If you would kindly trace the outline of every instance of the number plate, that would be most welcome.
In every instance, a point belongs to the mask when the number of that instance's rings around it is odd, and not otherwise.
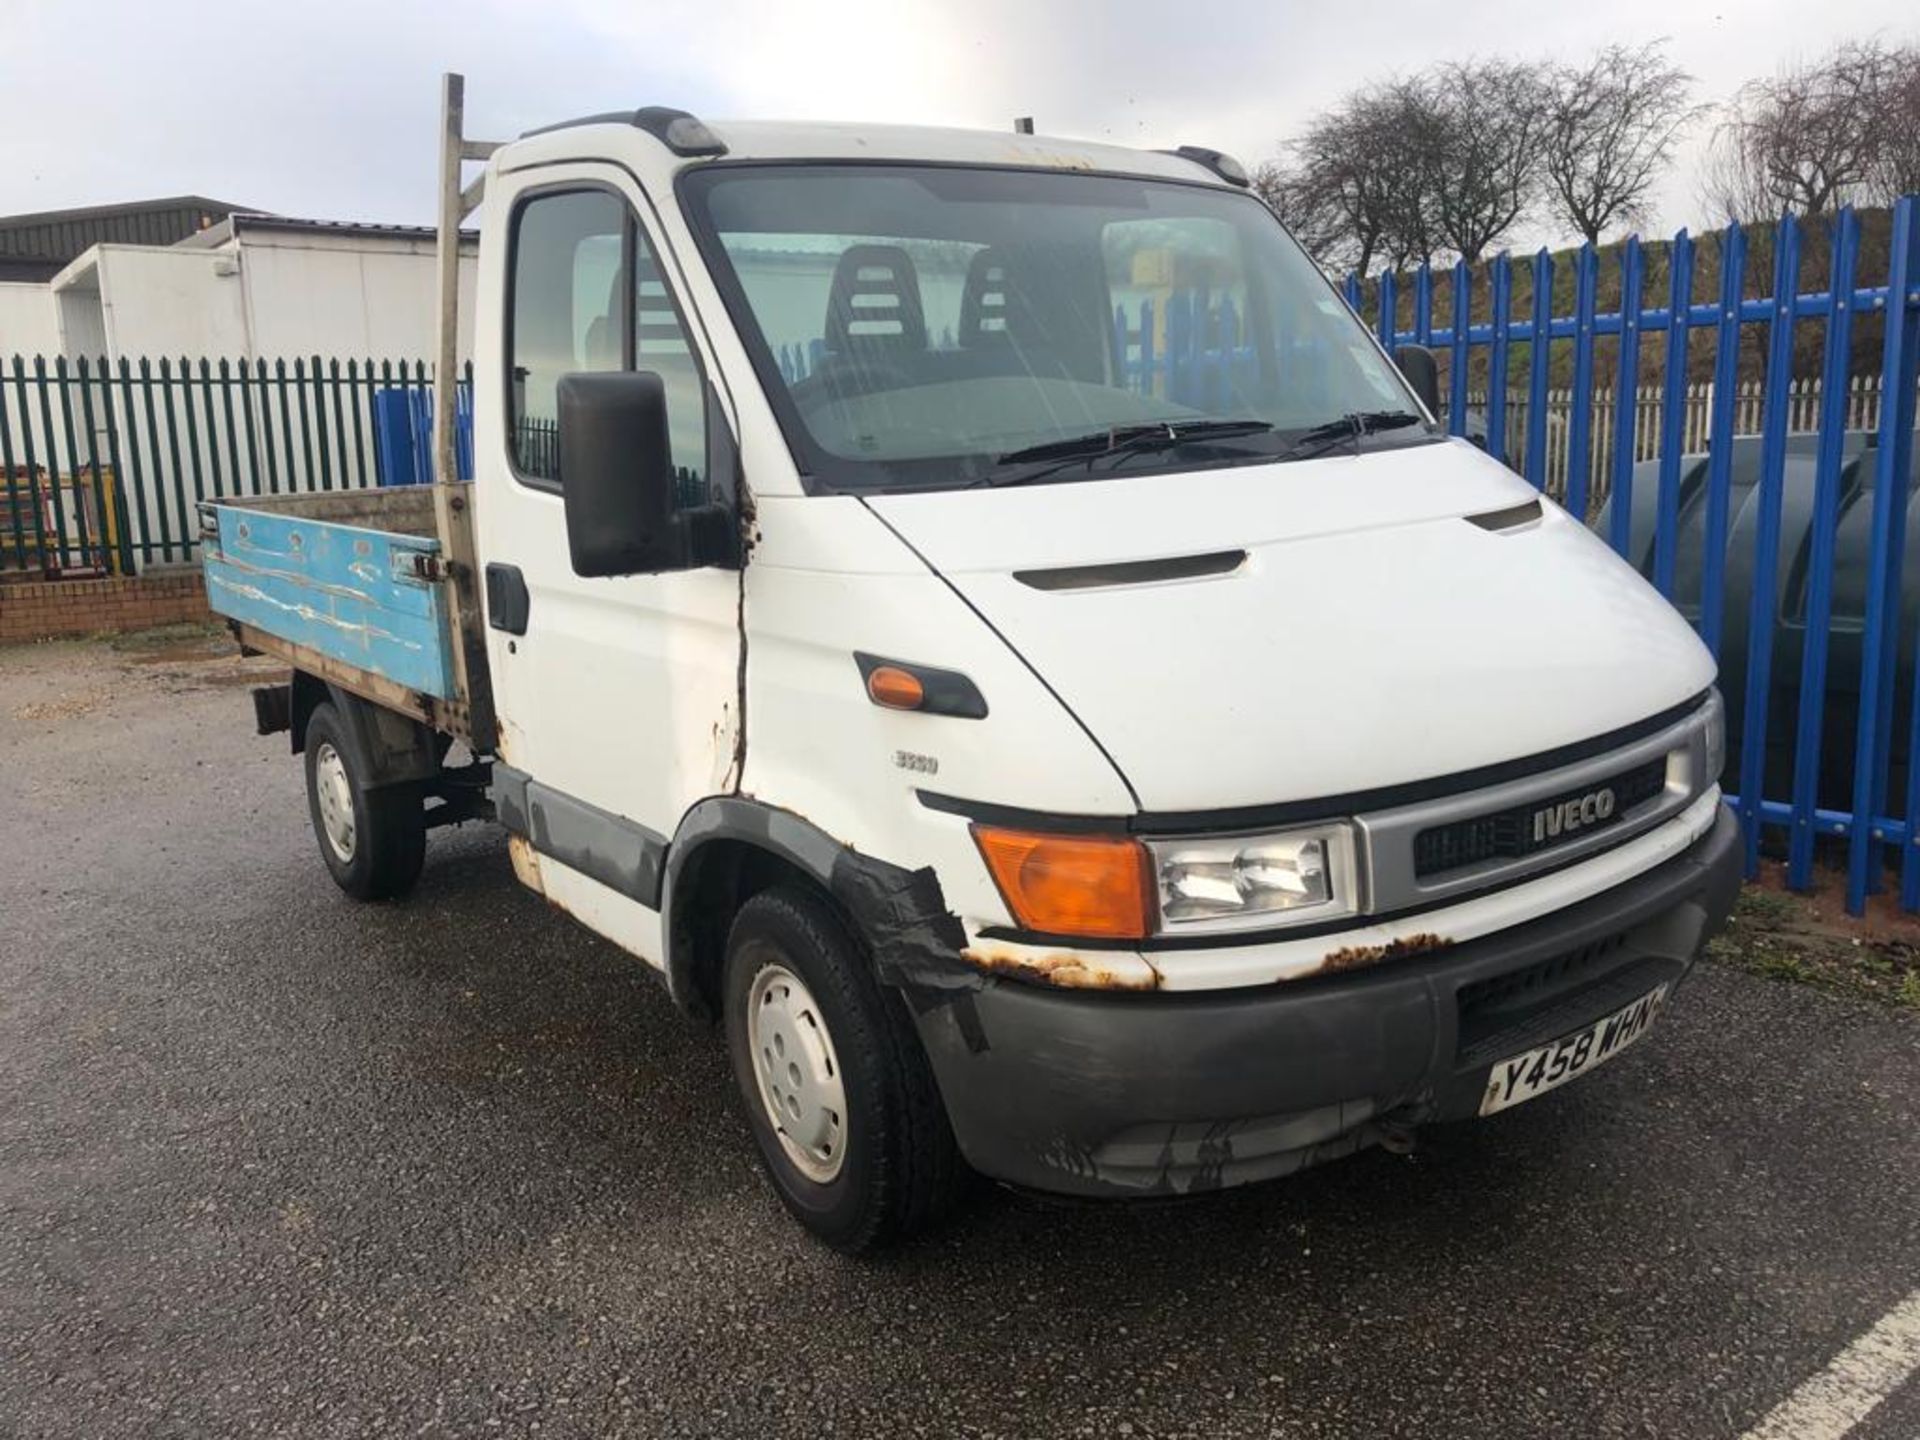
[[[1616,1012],[1554,1042],[1493,1065],[1479,1111],[1482,1117],[1537,1097],[1589,1071],[1627,1048],[1647,1032],[1663,1005],[1669,989],[1665,983]]]

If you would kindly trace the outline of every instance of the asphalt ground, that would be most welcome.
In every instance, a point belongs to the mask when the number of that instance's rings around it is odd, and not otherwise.
[[[1739,1436],[1920,1284],[1920,1022],[1886,1008],[1704,965],[1633,1054],[1544,1099],[1483,1123],[1426,1131],[1412,1157],[1373,1152],[1283,1182],[1173,1206],[1054,1207],[988,1187],[936,1236],[876,1260],[849,1260],[818,1247],[787,1218],[758,1174],[716,1034],[679,1016],[652,973],[514,886],[502,833],[481,825],[435,836],[420,889],[404,904],[359,907],[334,890],[313,850],[299,771],[280,737],[256,738],[243,684],[264,662],[89,643],[0,650],[0,1435],[1429,1436]],[[1865,1440],[1920,1436],[1920,1381],[1908,1380],[1853,1433]]]

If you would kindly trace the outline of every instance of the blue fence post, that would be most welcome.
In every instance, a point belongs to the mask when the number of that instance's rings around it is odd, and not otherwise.
[[[1849,913],[1863,913],[1868,892],[1877,890],[1886,834],[1880,827],[1886,800],[1902,588],[1902,561],[1908,517],[1908,486],[1902,482],[1911,461],[1916,385],[1920,383],[1920,306],[1909,299],[1920,278],[1920,200],[1909,196],[1896,204],[1892,217],[1882,361],[1882,408],[1874,461],[1875,474],[1854,763],[1847,898]],[[1913,799],[1908,797],[1902,858],[1903,895],[1910,871],[1920,881],[1920,837]]]
[[[1684,438],[1689,322],[1692,290],[1693,242],[1684,228],[1674,237],[1670,252],[1669,318],[1666,341],[1656,515],[1654,573],[1656,588],[1669,600],[1673,599],[1679,524],[1679,471]]]
[[[1577,254],[1575,290],[1575,344],[1567,460],[1566,508],[1584,524],[1587,518],[1591,466],[1592,400],[1595,312],[1597,301],[1598,258],[1593,246],[1585,243]]]
[[[1720,251],[1721,281],[1708,455],[1706,512],[1704,524],[1700,634],[1717,661],[1720,654],[1724,614],[1725,548],[1730,509],[1732,444],[1738,395],[1739,358],[1746,250],[1745,232],[1734,222],[1724,232]]]
[[[1155,310],[1152,298],[1140,301],[1140,331],[1141,337],[1140,384],[1141,394],[1155,394],[1156,358]]]
[[[455,398],[456,422],[456,473],[459,479],[469,481],[474,480],[473,429],[473,388],[472,363],[470,359],[463,367],[461,375],[456,384]]]
[[[416,478],[414,483],[431,483],[433,479],[433,413],[429,392],[417,387],[412,387],[407,390],[410,417],[409,434],[412,451],[412,472]]]
[[[1529,342],[1529,377],[1524,465],[1526,477],[1536,490],[1544,490],[1546,478],[1547,392],[1550,375],[1553,266],[1549,252],[1543,246],[1535,255],[1532,267],[1533,288]]]
[[[1383,272],[1379,279],[1379,312],[1377,320],[1377,333],[1380,343],[1390,356],[1395,353],[1397,346],[1397,282],[1393,272]]]
[[[1224,412],[1235,395],[1234,359],[1237,353],[1241,326],[1239,314],[1229,293],[1222,293],[1218,308],[1218,322],[1216,332],[1216,353],[1214,363],[1219,404]]]
[[[1628,237],[1620,257],[1622,292],[1619,319],[1619,345],[1615,387],[1614,443],[1610,497],[1609,544],[1624,557],[1630,546],[1638,398],[1638,379],[1643,298],[1644,259],[1638,235]]]
[[[1363,286],[1361,277],[1356,272],[1348,272],[1342,288],[1342,293],[1350,308],[1364,323],[1363,308]]]
[[[1433,301],[1432,277],[1430,263],[1423,261],[1416,273],[1415,282],[1413,323],[1416,343],[1424,347],[1432,347],[1433,325],[1432,321]]]
[[[1138,329],[1129,333],[1130,356],[1126,373],[1128,388],[1140,394],[1150,393],[1152,386],[1151,366],[1153,353],[1152,310],[1151,301],[1143,300],[1136,309],[1136,315],[1128,317],[1127,324],[1137,319]]]
[[[1197,287],[1194,293],[1194,310],[1192,371],[1195,385],[1192,402],[1197,408],[1217,412],[1216,382],[1218,377],[1216,337],[1220,318],[1211,293],[1204,284]]]
[[[1503,251],[1494,261],[1491,280],[1492,318],[1493,335],[1490,354],[1487,417],[1487,454],[1504,463],[1507,457],[1506,432],[1512,281],[1510,256]]]
[[[1767,738],[1782,501],[1800,247],[1799,228],[1790,215],[1782,217],[1775,231],[1773,288],[1770,302],[1769,337],[1754,564],[1749,617],[1747,670],[1742,723],[1738,810],[1745,847],[1745,869],[1749,878],[1757,873]]]
[[[1471,273],[1465,261],[1461,259],[1452,269],[1452,314],[1448,430],[1453,435],[1464,435],[1468,400],[1472,288]]]
[[[1842,209],[1831,231],[1830,276],[1810,550],[1805,598],[1805,617],[1792,796],[1793,822],[1789,837],[1788,885],[1805,890],[1811,883],[1815,818],[1821,765],[1822,722],[1826,703],[1826,680],[1842,453],[1847,421],[1852,305],[1859,239],[1857,219],[1850,207]]]
[[[1194,323],[1192,296],[1190,291],[1176,291],[1168,297],[1166,347],[1168,370],[1168,397],[1184,404],[1191,403],[1193,387]]]

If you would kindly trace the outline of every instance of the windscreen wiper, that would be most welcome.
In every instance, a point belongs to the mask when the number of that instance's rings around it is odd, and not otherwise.
[[[1268,422],[1254,419],[1204,420],[1174,420],[1122,426],[1014,450],[996,457],[996,470],[971,483],[976,486],[1000,487],[1030,483],[1082,463],[1090,470],[1102,458],[1162,452],[1190,444],[1204,444],[1215,440],[1265,433],[1275,428]],[[1036,469],[1003,470],[998,467],[1036,465]]]
[[[1412,412],[1400,411],[1374,411],[1370,412],[1350,412],[1336,419],[1303,431],[1294,438],[1291,445],[1275,458],[1283,460],[1300,460],[1323,454],[1341,444],[1351,442],[1356,454],[1360,453],[1360,440],[1365,435],[1424,423],[1424,417]]]

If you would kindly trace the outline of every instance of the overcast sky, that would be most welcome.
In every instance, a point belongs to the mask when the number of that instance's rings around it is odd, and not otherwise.
[[[1671,37],[1673,57],[1699,77],[1701,98],[1721,99],[1746,79],[1850,36],[1920,37],[1912,0],[1452,0],[1354,5],[1296,0],[416,0],[228,0],[0,0],[0,214],[194,193],[254,208],[325,219],[430,220],[438,73],[451,67],[467,74],[469,133],[497,139],[561,117],[659,102],[713,116],[865,119],[1005,128],[1016,114],[1036,114],[1040,132],[1152,147],[1196,142],[1262,160],[1307,117],[1355,85],[1437,60],[1489,53],[1573,57],[1608,42]],[[1660,229],[1699,219],[1685,163],[1661,195]]]

